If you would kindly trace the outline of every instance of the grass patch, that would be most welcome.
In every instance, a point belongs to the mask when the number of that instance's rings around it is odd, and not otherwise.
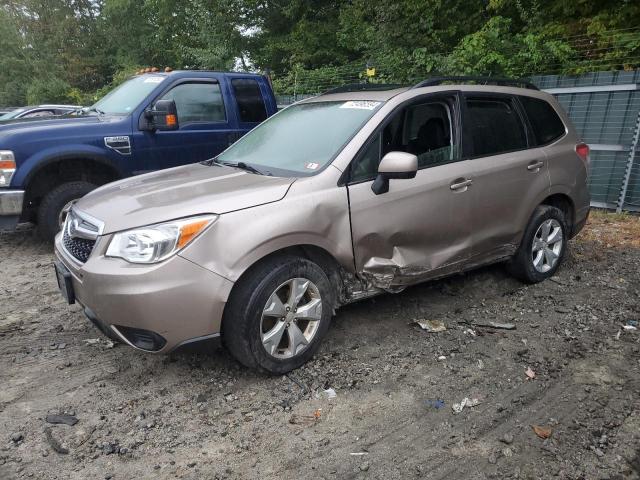
[[[615,213],[602,210],[592,210],[589,219],[585,228],[580,234],[576,240],[580,242],[592,242],[597,243],[606,248],[614,248],[627,247],[640,248],[640,216],[628,213]]]

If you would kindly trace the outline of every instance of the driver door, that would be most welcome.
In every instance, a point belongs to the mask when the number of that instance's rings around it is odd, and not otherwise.
[[[457,94],[440,94],[420,97],[389,116],[351,164],[348,187],[352,227],[352,237],[356,271],[378,288],[393,289],[458,270],[470,256],[472,247],[471,232],[471,199],[465,182],[471,180],[472,172],[470,161],[460,161],[459,116],[459,100]],[[381,158],[390,151],[404,151],[418,155],[418,170],[415,178],[390,180],[389,192],[377,195],[371,189]]]

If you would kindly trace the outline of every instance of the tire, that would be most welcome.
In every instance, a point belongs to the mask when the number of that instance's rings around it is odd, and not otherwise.
[[[37,216],[38,229],[40,236],[49,241],[53,241],[61,226],[59,220],[62,210],[69,202],[79,199],[97,187],[97,185],[83,181],[76,181],[59,185],[44,196],[39,206]]]
[[[508,271],[515,277],[526,283],[537,283],[553,276],[563,262],[566,252],[569,235],[565,215],[560,209],[546,205],[540,205],[535,210],[525,230],[519,249],[507,265]],[[553,241],[558,238],[554,235],[559,227],[561,234],[559,247]],[[545,226],[551,227],[545,241]],[[536,249],[534,258],[534,236],[538,239],[535,244]],[[550,261],[553,257],[552,253],[557,256],[555,260]]]
[[[232,292],[224,314],[222,329],[222,339],[227,349],[242,365],[274,374],[283,374],[297,368],[306,362],[314,355],[329,327],[334,305],[334,290],[325,272],[316,264],[306,259],[292,256],[281,256],[265,261],[249,271]],[[298,291],[302,291],[303,282],[299,282],[300,279],[311,281],[297,306],[321,305],[321,313],[314,309],[310,314],[318,318],[317,322],[289,317],[279,317],[272,314],[280,307],[273,308],[268,315],[263,315],[267,308],[267,302],[272,300],[276,294],[287,300],[282,300],[282,308],[295,303],[288,301],[291,289],[287,282],[296,282]],[[263,340],[263,334],[276,332],[276,327],[284,329],[277,344],[271,346],[273,352],[268,352]],[[309,336],[307,345],[300,344],[299,348],[292,348],[292,335],[296,335],[295,329],[304,334],[314,332]],[[297,315],[293,308],[288,315]],[[287,349],[292,350],[287,358]]]

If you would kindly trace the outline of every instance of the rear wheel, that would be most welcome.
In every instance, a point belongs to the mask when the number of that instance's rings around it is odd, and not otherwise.
[[[567,244],[568,232],[564,213],[558,208],[546,205],[541,205],[535,210],[525,231],[520,247],[508,265],[509,272],[521,280],[528,283],[536,283],[544,280],[554,275],[564,259]]]
[[[316,264],[304,258],[287,256],[275,258],[265,262],[247,274],[233,293],[226,310],[223,322],[223,339],[228,349],[238,361],[248,367],[261,369],[273,374],[282,374],[299,367],[311,358],[317,350],[329,326],[333,309],[333,291],[326,273]]]
[[[38,225],[38,230],[41,236],[47,240],[52,241],[61,228],[66,217],[66,213],[74,201],[79,199],[97,187],[97,185],[83,181],[77,181],[62,184],[58,186],[45,195],[42,200],[38,209],[37,219]]]

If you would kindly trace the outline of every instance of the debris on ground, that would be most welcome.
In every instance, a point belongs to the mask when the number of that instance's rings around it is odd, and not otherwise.
[[[460,413],[466,407],[472,407],[476,406],[480,404],[480,402],[478,398],[470,398],[466,397],[459,403],[455,403],[452,405],[452,409],[454,413]]]
[[[289,423],[297,425],[304,425],[308,426],[314,424],[319,421],[322,413],[321,409],[316,409],[312,415],[303,415],[295,414],[291,415],[290,420],[289,418]]]
[[[100,343],[102,341],[98,338],[92,338],[88,339],[85,339],[84,342],[88,345],[95,345]]]
[[[445,323],[439,320],[434,320],[424,319],[422,320],[416,320],[412,323],[419,325],[421,329],[427,331],[431,333],[436,333],[446,331]]]
[[[425,402],[427,406],[431,407],[432,408],[439,409],[444,408],[445,404],[444,400],[438,399],[427,399]]]
[[[333,399],[337,397],[337,395],[336,391],[332,388],[328,388],[328,389],[323,390],[321,396],[327,399]]]
[[[552,428],[549,426],[545,426],[531,425],[532,428],[535,433],[538,437],[542,439],[546,439],[550,437],[552,433]]]
[[[78,421],[78,420],[75,416],[67,414],[50,414],[46,416],[46,422],[52,424],[65,424],[70,426],[74,426]]]
[[[526,371],[525,369],[525,374],[528,378],[529,379],[533,380],[536,376],[536,374],[534,370],[529,367],[527,367]]]
[[[15,432],[17,433],[13,433],[10,438],[12,442],[17,443],[18,443],[24,439],[24,435],[20,432]]]
[[[476,327],[489,328],[497,329],[512,330],[516,329],[515,324],[509,323],[487,322],[474,322],[470,324]]]
[[[46,427],[44,431],[47,440],[50,445],[56,453],[64,454],[68,454],[69,450],[65,447],[53,436],[51,427]]]
[[[369,455],[369,452],[363,451],[361,452],[351,452],[350,455],[353,456],[362,456]]]

